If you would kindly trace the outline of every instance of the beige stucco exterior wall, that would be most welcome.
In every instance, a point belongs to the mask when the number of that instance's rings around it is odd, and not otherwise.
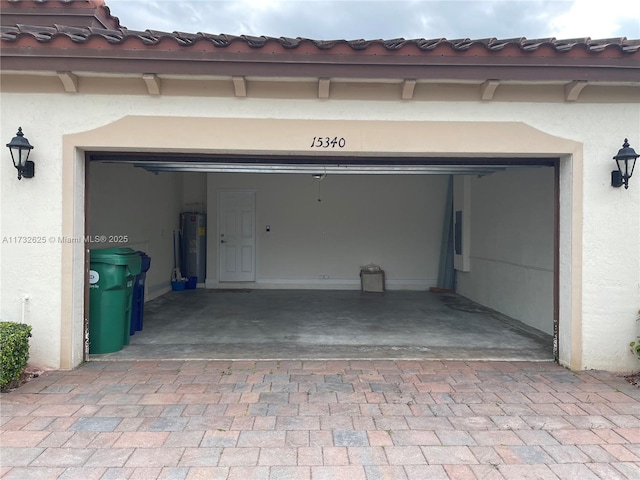
[[[560,362],[573,368],[600,368],[625,372],[637,368],[637,362],[627,351],[628,342],[636,335],[635,317],[640,303],[640,251],[635,240],[640,238],[640,185],[634,176],[629,190],[610,188],[609,177],[615,153],[626,135],[637,149],[640,142],[640,111],[637,103],[617,104],[459,102],[341,101],[81,95],[2,93],[1,132],[7,143],[20,125],[35,148],[32,154],[36,165],[36,177],[18,182],[6,151],[0,167],[1,237],[45,237],[43,245],[1,243],[1,319],[21,319],[21,299],[28,294],[24,320],[33,325],[32,361],[56,368],[71,368],[82,361],[83,245],[59,243],[56,237],[80,235],[84,232],[83,217],[84,192],[83,149],[101,149],[209,152],[310,153],[308,146],[313,135],[344,136],[348,144],[340,154],[413,153],[440,155],[561,155],[560,310]]]

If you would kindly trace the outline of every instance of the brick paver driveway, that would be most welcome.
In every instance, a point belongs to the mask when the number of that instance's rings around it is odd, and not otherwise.
[[[2,397],[1,479],[144,479],[306,480],[571,479],[640,479],[640,389],[607,372],[572,372],[552,363],[413,361],[209,361],[91,362],[71,372],[51,372]]]

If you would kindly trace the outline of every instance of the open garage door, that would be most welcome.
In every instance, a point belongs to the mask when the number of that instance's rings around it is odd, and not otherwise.
[[[323,357],[322,350],[331,357],[464,357],[470,352],[472,358],[553,358],[552,335],[558,336],[554,324],[556,299],[556,158],[442,158],[193,156],[94,152],[88,154],[90,167],[88,223],[92,236],[120,232],[130,238],[129,246],[151,255],[153,266],[147,277],[148,327],[123,354],[146,358],[154,353],[143,346],[155,314],[159,325],[153,343],[163,345],[164,355],[178,344],[172,355],[181,358],[190,351],[197,357],[272,358],[275,352]],[[186,295],[170,291],[173,234],[180,212],[196,208],[207,214],[207,276],[197,292],[198,302],[184,302]],[[225,218],[221,218],[221,197],[250,194],[255,204],[250,226],[254,244],[251,276],[224,277]],[[453,301],[446,292],[435,299],[425,292],[437,285],[442,256],[457,245],[443,245],[444,228],[460,229],[460,214],[465,215],[465,252],[469,265],[456,271],[456,292],[466,298]],[[385,271],[387,295],[363,304],[360,289],[360,266],[375,263]],[[451,178],[465,179],[463,192],[448,192]],[[525,335],[527,340],[504,340],[507,331]],[[355,303],[337,297],[337,291],[350,292]],[[382,317],[365,313],[374,301]],[[524,345],[531,340],[542,349],[535,353]],[[276,293],[254,293],[258,290],[281,290]],[[327,291],[335,294],[317,303]],[[482,332],[492,332],[488,338],[479,339]],[[410,313],[400,306],[415,305]],[[457,342],[467,343],[464,354]],[[402,297],[421,292],[415,299]],[[289,298],[298,300],[293,310]],[[463,322],[466,315],[477,317]]]

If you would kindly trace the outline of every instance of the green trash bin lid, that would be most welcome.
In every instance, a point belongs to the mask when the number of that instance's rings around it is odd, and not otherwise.
[[[141,271],[141,257],[136,250],[126,247],[114,248],[90,250],[90,263],[101,263],[113,265],[127,265],[132,275],[138,275]]]

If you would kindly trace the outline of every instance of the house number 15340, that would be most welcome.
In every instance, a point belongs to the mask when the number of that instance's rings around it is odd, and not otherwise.
[[[310,148],[344,148],[346,144],[345,138],[341,137],[342,138],[334,137],[333,138],[327,137],[322,137],[314,137],[311,143]]]

